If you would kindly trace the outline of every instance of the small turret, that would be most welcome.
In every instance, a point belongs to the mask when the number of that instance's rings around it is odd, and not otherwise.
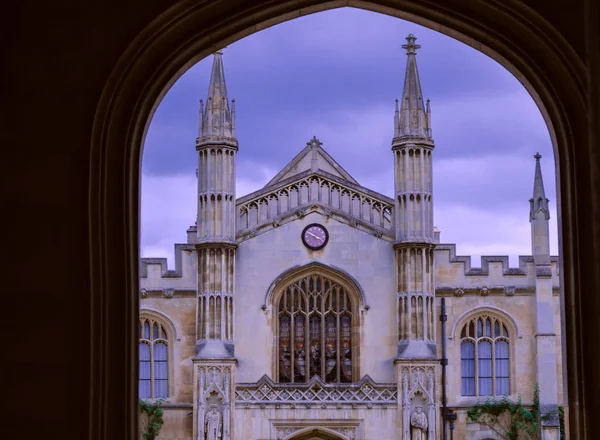
[[[549,201],[545,195],[540,163],[541,156],[538,152],[534,157],[536,161],[534,183],[533,196],[530,200],[530,218],[532,237],[532,254],[537,264],[549,262],[549,221],[550,217],[549,206]]]

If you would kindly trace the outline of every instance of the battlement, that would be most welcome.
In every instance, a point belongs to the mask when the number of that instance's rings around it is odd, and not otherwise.
[[[195,253],[195,246],[192,244],[183,244],[179,243],[174,245],[175,268],[170,270],[168,266],[167,258],[141,258],[139,268],[141,288],[151,290],[155,289],[170,288],[189,290],[195,290],[196,286],[197,270],[196,271],[197,263]]]
[[[456,244],[437,244],[435,250],[436,290],[448,288],[451,286],[464,287],[478,286],[491,288],[508,286],[522,288],[534,288],[536,275],[551,276],[554,289],[559,287],[559,256],[550,256],[550,269],[546,268],[542,271],[538,268],[536,272],[533,256],[518,256],[518,267],[509,267],[509,256],[481,256],[480,267],[472,267],[472,256],[461,256],[456,254]]]

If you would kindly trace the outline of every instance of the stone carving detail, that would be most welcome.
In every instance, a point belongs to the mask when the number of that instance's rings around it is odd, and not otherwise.
[[[275,383],[265,374],[257,383],[236,384],[235,397],[236,404],[243,406],[252,405],[256,406],[265,405],[269,406],[284,405],[303,405],[327,403],[336,404],[347,404],[360,406],[375,405],[393,405],[397,403],[397,387],[393,384],[379,384],[375,382],[368,376],[364,376],[357,384],[328,384],[322,381],[318,376],[314,376],[309,382],[301,384]]]
[[[464,289],[460,288],[455,288],[453,294],[457,297],[461,297],[463,296],[465,292]]]
[[[403,431],[402,440],[431,440],[435,439],[435,413],[436,409],[435,402],[435,392],[434,388],[435,378],[435,367],[430,365],[418,366],[418,365],[402,367],[401,373],[402,393]]]
[[[230,410],[230,389],[231,367],[223,365],[198,366],[198,387],[199,385],[197,422],[198,429],[197,440],[230,440],[231,413]]]
[[[301,429],[300,427],[280,427],[276,428],[276,439],[279,440],[285,439],[295,432]]]
[[[276,228],[280,226],[281,225],[281,221],[279,220],[274,220],[272,224],[274,228]]]
[[[395,201],[384,196],[362,188],[349,183],[344,184],[334,177],[329,178],[324,175],[303,175],[303,177],[277,188],[250,198],[242,198],[237,205],[238,212],[236,229],[240,232],[240,236],[244,237],[244,231],[251,228],[261,229],[263,225],[270,225],[276,217],[295,215],[301,218],[305,215],[304,209],[309,210],[322,209],[329,212],[324,215],[329,216],[332,212],[347,217],[354,218],[377,228],[381,228],[383,233],[391,233],[394,229],[392,216]]]
[[[163,296],[168,299],[173,298],[174,293],[174,289],[172,288],[167,288],[163,289]]]
[[[490,292],[488,288],[489,287],[484,286],[480,288],[480,295],[483,296],[489,296]]]
[[[148,297],[148,293],[147,289],[142,288],[140,292],[141,298],[146,298]]]
[[[510,296],[514,296],[515,294],[516,289],[515,286],[505,286],[504,291],[505,295]]]

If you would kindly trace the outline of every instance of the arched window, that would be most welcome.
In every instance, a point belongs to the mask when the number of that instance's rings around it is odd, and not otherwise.
[[[461,395],[466,396],[497,396],[510,394],[509,333],[504,322],[494,316],[480,315],[469,320],[464,326],[461,332]]]
[[[353,330],[357,317],[353,308],[352,299],[346,288],[339,283],[321,274],[311,274],[283,287],[275,305],[277,319],[278,377],[279,382],[294,383],[306,382],[314,376],[318,376],[324,381],[330,383],[348,383],[353,381],[353,366],[355,362]]]
[[[168,397],[168,337],[165,326],[151,318],[142,316],[140,320],[139,364],[139,398],[164,398]]]

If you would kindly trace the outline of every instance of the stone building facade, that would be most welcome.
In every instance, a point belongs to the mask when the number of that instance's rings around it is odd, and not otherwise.
[[[548,415],[540,428],[543,439],[558,439],[557,407],[563,402],[561,361],[558,257],[549,255],[549,210],[537,154],[530,210],[532,256],[519,257],[519,268],[509,267],[507,256],[482,256],[480,267],[471,267],[471,257],[457,256],[454,244],[443,244],[433,222],[432,159],[435,150],[429,101],[424,101],[416,63],[417,39],[410,34],[405,45],[407,60],[403,97],[396,101],[392,146],[395,174],[394,199],[359,185],[325,150],[316,137],[262,189],[238,199],[235,194],[235,162],[238,151],[234,102],[228,98],[221,52],[215,53],[207,101],[201,102],[198,138],[198,207],[196,224],[187,230],[187,243],[175,245],[175,269],[169,269],[164,258],[141,259],[140,364],[140,398],[165,398],[165,421],[160,440],[276,440],[324,439],[369,440],[382,439],[423,440],[442,439],[442,339],[446,340],[448,364],[446,386],[447,406],[458,414],[454,438],[479,440],[501,438],[485,427],[467,422],[466,409],[479,400],[506,395],[531,403],[537,383],[542,411]],[[443,297],[447,308],[446,334],[442,334],[439,318]]]

